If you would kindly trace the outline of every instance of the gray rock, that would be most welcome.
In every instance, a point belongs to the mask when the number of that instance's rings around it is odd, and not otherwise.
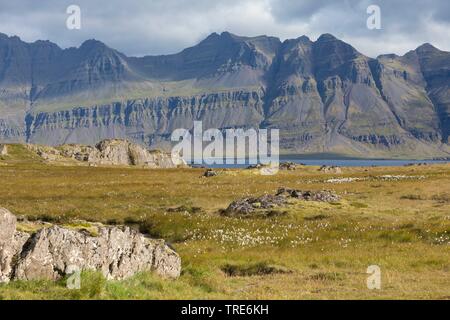
[[[250,214],[261,209],[270,209],[281,206],[286,205],[287,201],[286,197],[277,195],[271,195],[267,194],[259,197],[255,197],[245,198],[234,201],[229,205],[227,209],[221,212],[222,215],[227,216],[245,216]]]
[[[287,170],[291,171],[296,170],[297,166],[297,164],[293,162],[282,162],[281,164],[280,162],[279,169],[282,170]]]
[[[86,162],[90,165],[111,165],[134,166],[138,166],[150,168],[175,168],[181,166],[186,166],[186,162],[180,157],[170,155],[172,154],[162,152],[158,150],[148,150],[139,145],[126,140],[116,139],[107,139],[97,143],[94,147],[76,144],[71,144],[54,147],[34,145],[29,144],[26,146],[45,160],[50,162],[74,160],[82,162]]]
[[[8,281],[11,271],[11,261],[13,257],[13,251],[11,246],[11,242],[13,241],[16,228],[16,217],[7,210],[0,207],[0,282],[4,282]]]
[[[328,166],[324,165],[319,168],[319,171],[327,173],[333,173],[340,174],[342,173],[342,169],[340,167],[334,166]]]
[[[240,199],[232,202],[225,210],[221,210],[220,214],[224,216],[245,217],[253,217],[262,216],[269,217],[277,215],[284,215],[285,213],[273,209],[281,207],[285,207],[290,205],[290,199],[294,199],[306,201],[331,202],[335,202],[340,200],[339,196],[333,192],[325,190],[319,191],[304,191],[287,188],[280,188],[275,195],[267,194],[257,197],[252,197]]]
[[[29,238],[28,234],[16,230],[16,226],[17,220],[15,216],[7,210],[3,208],[0,208],[0,283],[9,282],[12,275],[14,263],[26,242]]]
[[[95,270],[100,272],[108,279],[125,279],[139,272],[152,271],[165,278],[178,278],[181,271],[181,260],[178,254],[165,244],[163,240],[150,239],[136,231],[126,227],[116,227],[102,226],[98,228],[98,235],[93,236],[84,232],[53,226],[41,229],[31,237],[27,234],[16,231],[16,217],[5,209],[0,209],[0,282],[7,282],[12,279],[16,280],[59,279],[68,273],[75,267],[81,270]]]
[[[208,169],[204,172],[203,176],[206,177],[212,177],[217,176],[217,172],[212,169]]]
[[[303,191],[295,189],[285,188],[280,188],[277,192],[276,196],[281,196],[294,198],[307,201],[330,202],[336,202],[340,200],[340,198],[337,194],[332,191],[327,190],[315,191]]]

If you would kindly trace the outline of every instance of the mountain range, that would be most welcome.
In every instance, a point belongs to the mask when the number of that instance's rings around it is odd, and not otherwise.
[[[171,132],[177,128],[192,128],[194,120],[203,120],[203,128],[276,128],[280,130],[282,152],[294,154],[329,153],[361,157],[390,157],[417,158],[450,157],[450,52],[441,51],[430,44],[424,44],[402,56],[388,54],[373,58],[363,55],[350,45],[329,34],[323,34],[315,42],[304,36],[283,41],[271,36],[244,37],[224,32],[212,34],[196,45],[175,54],[155,56],[129,57],[96,40],[87,40],[80,47],[63,49],[49,41],[24,42],[19,37],[0,34],[0,142],[25,142],[52,145],[71,143],[93,144],[105,138],[125,138],[149,147],[169,148]]]

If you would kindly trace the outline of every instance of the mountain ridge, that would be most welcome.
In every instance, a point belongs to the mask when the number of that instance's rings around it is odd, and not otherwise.
[[[225,32],[219,34],[213,33],[196,45],[171,55],[129,57],[97,40],[86,40],[78,47],[63,49],[49,41],[22,42],[18,37],[0,34],[0,141],[9,142],[22,141],[47,144],[80,143],[93,143],[105,138],[127,138],[148,146],[169,148],[170,131],[179,127],[191,128],[194,120],[203,120],[206,127],[220,128],[247,127],[275,128],[280,129],[282,151],[288,153],[332,152],[360,156],[404,156],[445,157],[450,155],[448,141],[450,130],[450,53],[438,49],[429,44],[424,44],[402,56],[387,54],[372,58],[365,56],[353,47],[330,34],[323,34],[315,42],[304,36],[283,41],[269,36],[244,37]]]

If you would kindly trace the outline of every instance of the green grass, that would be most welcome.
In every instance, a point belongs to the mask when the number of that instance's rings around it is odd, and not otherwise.
[[[96,272],[83,272],[80,290],[68,290],[63,280],[55,282],[48,281],[14,282],[0,286],[0,299],[329,299],[418,299],[448,299],[450,295],[450,204],[446,190],[450,190],[450,165],[389,168],[344,168],[342,177],[374,177],[382,175],[426,176],[423,180],[411,179],[389,181],[369,179],[361,181],[335,184],[322,182],[336,175],[318,172],[318,167],[307,167],[294,171],[280,171],[276,176],[262,176],[251,170],[225,170],[216,177],[202,178],[202,169],[178,169],[156,170],[116,167],[59,166],[45,164],[21,146],[10,146],[10,154],[0,161],[0,205],[29,220],[40,219],[73,228],[90,228],[92,222],[132,225],[155,237],[167,239],[182,257],[183,272],[178,280],[164,280],[150,273],[143,273],[122,281],[107,281]],[[264,219],[224,217],[218,213],[236,198],[273,193],[281,186],[306,190],[332,190],[342,196],[340,203],[297,202],[285,209],[288,214]],[[382,290],[373,291],[366,288],[367,266],[377,264],[382,270]],[[33,226],[22,224],[22,228],[33,231]],[[272,268],[290,272],[273,272]]]

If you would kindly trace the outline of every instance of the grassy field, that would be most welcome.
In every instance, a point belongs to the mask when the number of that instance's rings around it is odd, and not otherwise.
[[[203,169],[153,170],[134,168],[71,166],[48,165],[19,145],[9,147],[10,155],[0,158],[0,206],[31,220],[37,219],[64,224],[76,219],[114,224],[129,224],[155,237],[167,239],[182,257],[183,271],[179,280],[163,280],[149,273],[143,273],[124,281],[106,281],[96,272],[85,272],[82,277],[81,290],[67,290],[63,281],[14,282],[0,286],[0,299],[385,299],[450,299],[450,165],[413,166],[392,168],[343,168],[343,174],[320,173],[317,167],[302,167],[294,171],[281,171],[275,176],[262,176],[251,170],[221,170],[216,177],[202,178]],[[280,217],[243,219],[219,216],[218,211],[240,197],[273,193],[281,186],[305,190],[333,190],[343,198],[337,203],[299,202],[286,209],[288,214]],[[369,290],[366,285],[368,265],[379,265],[382,273],[382,290]],[[345,181],[328,179],[359,178]]]

